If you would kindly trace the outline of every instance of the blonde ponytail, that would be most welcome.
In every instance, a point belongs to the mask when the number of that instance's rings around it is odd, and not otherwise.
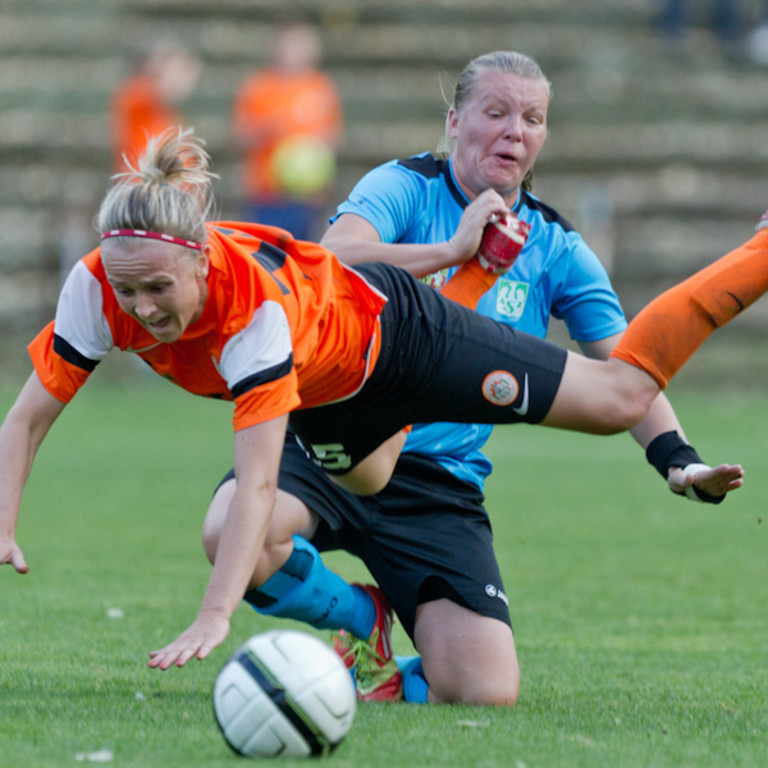
[[[213,209],[212,180],[218,177],[209,170],[210,159],[203,140],[195,136],[193,130],[179,127],[150,138],[144,155],[126,171],[114,176],[115,183],[105,196],[96,219],[97,229],[102,233],[112,230],[132,229],[158,232],[193,241],[205,242],[207,236],[206,223]]]

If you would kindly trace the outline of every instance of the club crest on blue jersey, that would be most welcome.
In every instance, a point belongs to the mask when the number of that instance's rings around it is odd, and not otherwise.
[[[514,319],[519,319],[522,315],[525,307],[529,289],[528,283],[501,278],[498,282],[496,309],[500,315]]]

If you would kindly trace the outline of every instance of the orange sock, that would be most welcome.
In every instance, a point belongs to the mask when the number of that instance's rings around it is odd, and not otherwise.
[[[473,258],[461,265],[440,291],[441,295],[471,309],[476,309],[480,299],[495,283],[499,275],[486,271],[480,264],[477,258]]]
[[[667,291],[647,305],[631,322],[611,355],[642,369],[649,373],[663,389],[714,329],[726,324],[768,290],[768,229],[761,229],[746,243]]]

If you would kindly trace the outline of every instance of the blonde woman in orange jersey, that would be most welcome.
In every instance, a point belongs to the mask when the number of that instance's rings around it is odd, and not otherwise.
[[[440,296],[398,268],[376,264],[347,269],[319,245],[296,241],[282,230],[205,221],[211,205],[208,157],[193,133],[184,130],[152,142],[137,171],[121,179],[106,195],[97,218],[103,245],[76,264],[62,291],[55,318],[29,346],[34,370],[0,428],[0,560],[24,574],[29,569],[14,536],[21,497],[36,451],[54,421],[100,360],[114,347],[135,352],[159,373],[192,393],[234,400],[234,464],[237,483],[218,542],[214,567],[196,619],[177,639],[150,654],[150,666],[164,669],[206,656],[228,636],[230,617],[249,586],[267,578],[258,562],[275,504],[278,468],[288,421],[305,448],[336,481],[357,493],[374,493],[386,484],[398,455],[404,427],[414,421],[526,422],[603,434],[627,429],[643,417],[654,397],[710,332],[762,294],[768,286],[768,232],[762,230],[746,244],[652,303],[627,329],[616,356],[607,361],[590,360],[498,324]]]

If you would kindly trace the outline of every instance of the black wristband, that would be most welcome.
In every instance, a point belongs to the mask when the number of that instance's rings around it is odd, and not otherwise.
[[[668,480],[668,472],[671,467],[676,466],[683,469],[690,464],[700,464],[704,463],[692,446],[684,441],[675,430],[657,435],[646,448],[646,455],[648,462],[654,466],[664,479]],[[698,488],[692,486],[694,493],[702,502],[718,504],[723,501],[725,495],[713,496]]]
[[[693,447],[680,437],[676,431],[670,431],[659,435],[650,442],[646,449],[646,457],[649,463],[653,465],[665,480],[667,480],[669,468],[675,466],[682,468],[694,463],[700,464],[704,463]]]
[[[701,489],[693,485],[691,487],[696,495],[700,501],[707,503],[716,504],[720,504],[725,498],[725,494],[718,496],[713,496],[709,494]]]

